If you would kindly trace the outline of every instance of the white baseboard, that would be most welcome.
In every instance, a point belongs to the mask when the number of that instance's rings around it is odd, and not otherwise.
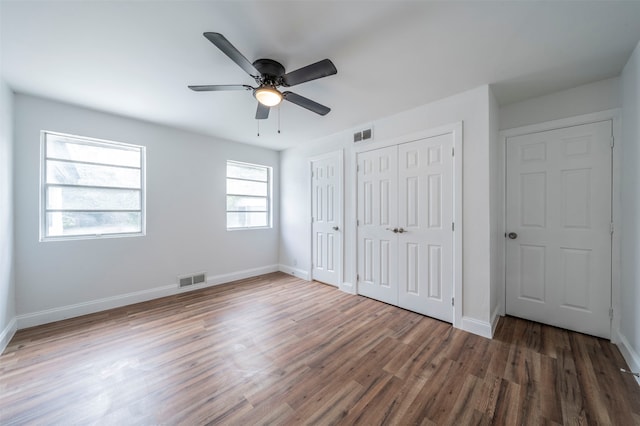
[[[305,280],[310,281],[309,272],[293,267],[286,265],[281,264],[279,265],[278,266],[278,270],[287,274],[292,275]]]
[[[0,354],[2,354],[8,345],[8,344],[13,337],[17,329],[17,320],[15,316],[9,323],[0,333]]]
[[[262,267],[249,269],[232,273],[224,274],[211,277],[207,277],[207,285],[202,287],[217,285],[234,281],[253,277],[269,273],[276,272],[280,269],[278,265],[269,265]]]
[[[484,337],[492,339],[492,324],[488,322],[478,320],[478,319],[463,316],[461,323],[461,329],[468,332]]]
[[[497,306],[493,313],[492,312],[491,321],[491,337],[492,339],[494,335],[498,324],[498,322],[501,316],[501,312],[502,310],[500,306]]]
[[[177,283],[173,284],[125,294],[49,309],[17,316],[17,328],[21,329],[93,313],[146,301],[154,299],[221,284],[277,271],[278,265],[268,265],[268,266],[208,277],[206,283],[180,288]]]
[[[31,313],[23,314],[17,316],[18,324],[18,328],[22,329],[66,319],[102,311],[171,295],[177,293],[178,288],[177,284],[165,286],[109,297],[65,306],[48,309]]]
[[[620,351],[632,372],[640,372],[640,355],[631,345],[624,335],[618,332],[619,343],[617,344]],[[640,384],[640,378],[636,377],[636,381]]]
[[[355,295],[356,294],[356,290],[355,286],[351,283],[349,282],[343,282],[339,287],[341,291],[351,294]]]

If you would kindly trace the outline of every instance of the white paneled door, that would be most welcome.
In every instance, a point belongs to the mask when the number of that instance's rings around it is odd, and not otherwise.
[[[337,286],[339,286],[341,278],[342,254],[342,232],[341,228],[342,208],[342,170],[341,151],[324,158],[311,160],[312,176],[312,279]]]
[[[611,166],[612,127],[611,120],[507,138],[506,146],[507,160],[506,205],[507,217],[506,313],[512,315],[605,338],[610,338],[612,205],[611,200],[612,171]]]
[[[373,298],[452,323],[453,263],[453,164],[452,155],[453,137],[451,133],[358,154],[358,293]]]
[[[357,216],[358,222],[358,293],[394,305],[398,305],[397,258],[398,244],[397,231],[398,227],[397,154],[397,146],[358,153],[358,192],[357,196],[358,210]]]
[[[453,162],[451,152],[453,142],[451,133],[398,146],[398,187],[399,193],[398,208],[399,212],[398,223],[402,232],[398,234],[398,257],[399,306],[452,323],[453,261]]]

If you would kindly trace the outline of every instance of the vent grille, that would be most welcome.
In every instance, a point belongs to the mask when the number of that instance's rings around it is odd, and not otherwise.
[[[179,276],[178,279],[180,288],[198,284],[206,283],[206,273],[202,272],[203,273],[198,273],[190,275]]]
[[[354,143],[372,139],[373,135],[372,130],[372,128],[368,128],[361,131],[355,132],[353,135],[353,141]]]

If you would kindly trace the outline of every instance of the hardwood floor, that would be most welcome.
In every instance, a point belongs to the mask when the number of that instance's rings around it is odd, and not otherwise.
[[[502,318],[493,341],[467,333],[442,322],[358,296],[351,296],[323,284],[306,282],[280,273],[276,273],[19,331],[0,358],[0,424],[240,424],[419,424],[428,425],[505,424],[596,424],[627,425],[640,424],[640,388],[632,377],[618,372],[626,365],[617,348],[608,341],[509,317]]]

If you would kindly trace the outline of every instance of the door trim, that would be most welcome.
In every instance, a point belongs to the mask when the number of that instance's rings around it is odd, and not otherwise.
[[[354,146],[353,153],[350,163],[351,167],[350,179],[352,180],[350,202],[357,212],[357,154],[368,151],[446,134],[452,134],[454,150],[453,162],[454,174],[454,218],[455,226],[453,246],[453,295],[455,302],[453,309],[453,328],[463,328],[463,264],[462,252],[463,230],[463,199],[462,195],[463,187],[462,173],[463,153],[463,120],[430,129],[376,142],[364,143]],[[351,255],[355,262],[350,279],[353,285],[349,284],[344,290],[350,293],[357,294],[357,215],[351,215],[349,224],[351,228],[349,234]]]
[[[344,284],[344,243],[345,239],[344,224],[344,150],[341,149],[309,158],[308,163],[310,192],[309,201],[309,211],[313,213],[313,180],[312,171],[314,162],[334,157],[337,157],[339,175],[337,188],[338,192],[336,198],[339,204],[338,209],[338,225],[343,232],[340,232],[339,243],[341,247],[341,254],[338,260],[339,273],[338,274],[338,288],[343,289]],[[310,240],[310,252],[309,273],[308,271],[309,280],[313,280],[313,261],[314,257],[313,236],[313,218],[309,217],[311,225],[309,230]]]
[[[612,218],[614,225],[611,248],[611,306],[613,310],[613,317],[611,323],[611,343],[620,343],[619,331],[620,327],[620,293],[621,279],[620,275],[621,257],[621,233],[618,227],[621,223],[621,152],[620,147],[622,131],[621,108],[617,108],[599,112],[587,114],[540,123],[499,131],[501,163],[500,175],[502,200],[502,233],[506,232],[506,143],[508,138],[528,134],[548,131],[604,121],[611,121],[614,141],[614,148],[612,152]],[[506,245],[503,241],[501,262],[503,273],[500,278],[501,282],[498,286],[501,292],[499,299],[500,303],[499,312],[503,317],[506,313]]]

